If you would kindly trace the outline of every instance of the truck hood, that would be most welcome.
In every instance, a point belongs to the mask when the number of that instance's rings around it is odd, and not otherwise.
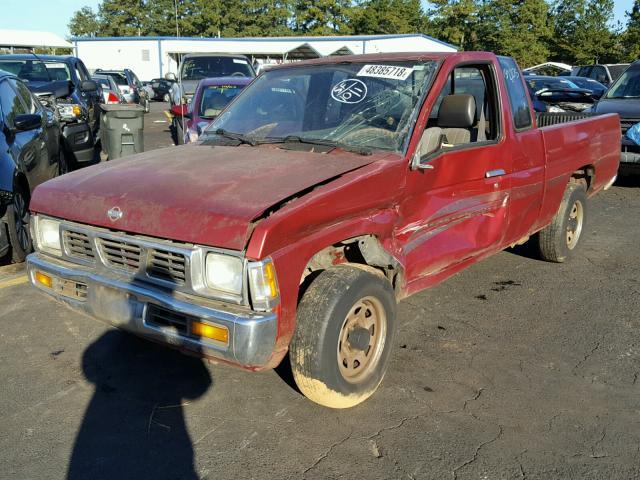
[[[594,108],[594,111],[598,113],[618,113],[621,118],[640,118],[640,99],[606,99],[602,98]]]
[[[336,150],[326,154],[285,150],[266,145],[255,147],[245,146],[231,147],[221,146],[187,145],[148,152],[80,170],[49,181],[36,188],[31,201],[31,209],[36,212],[81,223],[160,238],[243,251],[251,234],[254,220],[276,209],[283,203],[303,195],[319,185],[329,182],[345,173],[367,165],[386,155],[381,153],[367,156]],[[124,213],[119,220],[111,221],[107,212],[116,206]]]

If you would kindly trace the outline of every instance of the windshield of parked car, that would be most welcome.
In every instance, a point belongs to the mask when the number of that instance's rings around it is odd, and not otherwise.
[[[536,93],[544,90],[555,89],[579,89],[580,87],[574,83],[572,81],[560,78],[546,78],[542,79],[538,78],[527,78],[527,82],[531,89]]]
[[[208,129],[208,133],[215,134],[221,130],[241,134],[254,140],[282,139],[296,137],[302,140],[317,140],[358,147],[367,147],[398,151],[403,151],[420,104],[430,85],[437,68],[437,61],[405,62],[340,63],[328,65],[304,66],[267,70],[240,94],[236,101],[217,118]]]
[[[26,60],[4,59],[0,57],[0,70],[4,70],[13,74],[19,78],[27,82],[45,82],[71,80],[69,68],[66,64],[61,62],[43,61],[35,58]]]
[[[606,94],[606,98],[612,99],[621,98],[640,98],[640,67],[627,69],[614,83]]]
[[[111,84],[108,77],[100,76],[95,76],[91,78],[97,83],[104,89],[108,90],[112,90]]]
[[[216,117],[233,98],[242,90],[243,86],[232,85],[205,86],[202,95],[199,111],[199,116],[208,119]]]
[[[193,57],[185,59],[182,66],[181,77],[182,81],[198,80],[209,78],[235,76],[242,77],[253,77],[254,73],[246,59],[229,57],[210,57],[204,56],[202,57]]]

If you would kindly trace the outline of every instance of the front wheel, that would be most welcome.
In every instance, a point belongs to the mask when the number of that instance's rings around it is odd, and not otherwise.
[[[578,184],[569,184],[556,214],[549,225],[539,232],[537,238],[540,255],[542,259],[553,262],[561,263],[571,256],[577,246],[586,225],[587,211],[587,199],[584,187]]]
[[[396,311],[396,300],[390,283],[379,275],[358,267],[338,266],[320,273],[306,291],[298,307],[296,330],[290,348],[290,360],[295,381],[302,393],[316,403],[332,408],[349,408],[362,402],[372,395],[380,384],[385,373],[393,340]]]
[[[29,208],[29,196],[25,189],[21,187],[16,187],[13,196],[13,200],[7,211],[7,218],[8,234],[11,247],[11,262],[16,263],[23,262],[28,254],[32,251],[32,241],[29,226],[30,217]]]

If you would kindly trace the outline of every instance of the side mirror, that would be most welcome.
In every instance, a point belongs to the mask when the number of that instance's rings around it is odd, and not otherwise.
[[[42,119],[41,115],[37,114],[24,114],[18,115],[14,118],[14,126],[17,131],[26,131],[35,129],[40,127],[42,123]]]
[[[188,106],[183,104],[181,105],[173,105],[171,108],[171,113],[175,116],[179,117],[190,118],[190,115],[188,111]]]
[[[89,81],[83,81],[80,86],[80,90],[83,92],[94,92],[98,90],[98,88],[96,82],[91,80],[87,80]]]
[[[175,81],[177,80],[175,73],[171,72],[167,72],[169,73],[166,73],[164,78],[168,80]]]

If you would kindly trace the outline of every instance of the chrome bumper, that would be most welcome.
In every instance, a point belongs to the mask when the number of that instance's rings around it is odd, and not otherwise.
[[[122,329],[150,339],[205,356],[218,358],[244,366],[258,368],[266,364],[272,355],[277,333],[277,316],[273,313],[254,312],[247,309],[233,313],[217,306],[203,306],[191,302],[192,297],[178,298],[169,291],[124,278],[109,277],[95,273],[89,268],[52,258],[35,252],[27,257],[28,274],[31,283],[42,291],[73,308]],[[225,343],[189,335],[188,331],[182,332],[171,326],[162,326],[149,322],[149,307],[165,309],[190,319],[228,328],[229,342]],[[54,288],[49,288],[35,281],[36,270],[54,278]],[[203,299],[203,304],[213,303]],[[239,309],[234,306],[229,309]]]

